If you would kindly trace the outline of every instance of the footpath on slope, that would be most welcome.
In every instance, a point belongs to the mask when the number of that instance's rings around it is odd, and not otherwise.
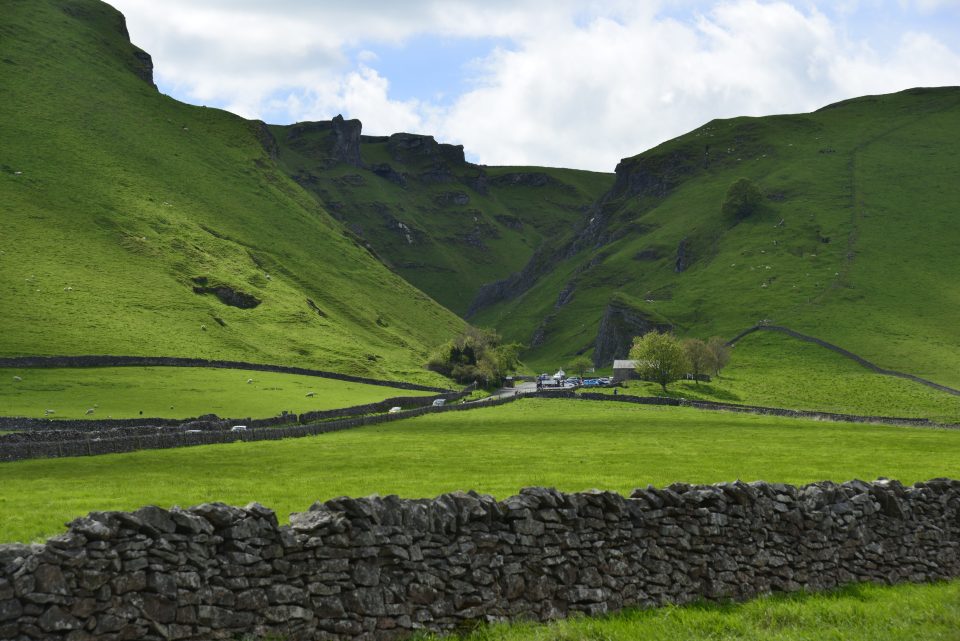
[[[910,380],[953,395],[960,396],[960,390],[947,386],[904,372],[883,368],[848,350],[818,338],[804,334],[783,326],[771,325],[756,325],[743,331],[727,342],[727,346],[732,346],[748,335],[758,331],[770,331],[782,333],[797,339],[815,344],[835,352],[858,363],[862,366],[876,373]]]

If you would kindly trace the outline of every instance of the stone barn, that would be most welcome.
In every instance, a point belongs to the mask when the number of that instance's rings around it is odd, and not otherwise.
[[[637,360],[614,360],[613,367],[613,382],[619,382],[638,378],[636,371]]]

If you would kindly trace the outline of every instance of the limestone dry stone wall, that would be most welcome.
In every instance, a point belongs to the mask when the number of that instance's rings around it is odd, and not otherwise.
[[[951,578],[960,575],[960,481],[940,479],[905,487],[894,481],[834,483],[822,482],[800,487],[759,482],[698,486],[682,484],[634,491],[630,498],[608,492],[566,493],[533,487],[502,501],[473,493],[454,493],[423,501],[392,497],[342,498],[316,504],[281,527],[274,513],[256,503],[240,508],[211,503],[188,509],[147,507],[132,513],[92,513],[69,524],[68,531],[42,545],[0,545],[0,638],[18,640],[214,639],[277,634],[289,639],[398,639],[420,630],[451,631],[476,622],[522,619],[548,620],[577,612],[599,614],[630,606],[654,606],[703,599],[743,599],[771,591],[820,590],[855,581],[890,583]]]

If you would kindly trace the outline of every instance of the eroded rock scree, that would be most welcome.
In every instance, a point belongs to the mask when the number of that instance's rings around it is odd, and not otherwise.
[[[502,501],[472,493],[447,494],[431,500],[403,500],[396,497],[330,500],[291,517],[291,526],[279,526],[274,512],[255,503],[242,508],[210,503],[186,510],[146,507],[132,513],[92,513],[71,523],[68,532],[41,545],[0,545],[0,639],[206,639],[275,634],[290,639],[396,639],[420,630],[450,631],[475,622],[522,619],[549,620],[577,612],[600,614],[629,606],[651,606],[705,599],[743,599],[772,591],[820,590],[855,581],[890,583],[951,578],[960,575],[960,481],[940,479],[905,487],[894,481],[834,483],[822,482],[800,487],[759,482],[698,486],[682,484],[634,491],[630,498],[607,492],[569,494],[533,487]]]

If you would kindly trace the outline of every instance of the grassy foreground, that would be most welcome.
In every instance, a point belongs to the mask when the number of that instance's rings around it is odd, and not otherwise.
[[[661,486],[677,481],[709,483],[739,479],[804,483],[819,480],[874,479],[882,475],[909,483],[933,477],[960,475],[960,431],[828,423],[668,408],[631,406],[580,401],[526,400],[509,405],[466,412],[437,414],[384,425],[301,439],[149,451],[107,456],[25,461],[0,465],[0,541],[32,541],[58,533],[66,521],[92,510],[132,509],[147,504],[188,506],[211,500],[239,505],[256,500],[276,510],[281,519],[317,500],[341,495],[396,494],[409,497],[431,496],[447,491],[473,489],[503,498],[529,485],[553,486],[569,491],[599,488],[625,492],[650,483]]]
[[[901,585],[894,587],[858,585],[823,594],[777,595],[729,605],[704,604],[639,611],[630,610],[605,618],[576,618],[545,625],[523,624],[505,625],[482,628],[466,637],[466,641],[621,641],[641,639],[645,641],[810,641],[814,640],[857,641],[956,641],[960,636],[960,581],[928,585]]]
[[[393,396],[417,396],[429,393],[308,376],[254,371],[205,368],[153,367],[121,367],[113,368],[23,369],[0,369],[0,415],[9,416],[42,417],[46,409],[56,410],[51,418],[66,418],[193,417],[211,413],[230,418],[276,416],[284,410],[297,413],[371,403]],[[86,415],[87,409],[95,409],[92,414]]]

